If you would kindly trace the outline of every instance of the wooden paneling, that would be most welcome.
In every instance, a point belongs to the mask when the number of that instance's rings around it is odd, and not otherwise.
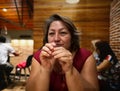
[[[80,39],[81,39],[80,42],[81,47],[84,47],[91,50],[90,44],[91,46],[91,40],[96,39],[109,40],[109,26],[110,4],[112,0],[81,0],[80,3],[76,4],[68,4],[64,1],[66,0],[34,0],[34,35],[35,44],[34,49],[37,50],[41,44],[42,43],[41,40],[36,38],[36,36],[40,36],[38,37],[43,38],[43,25],[45,20],[51,15],[55,13],[65,16],[69,17],[74,23],[78,30],[79,31],[81,32]]]

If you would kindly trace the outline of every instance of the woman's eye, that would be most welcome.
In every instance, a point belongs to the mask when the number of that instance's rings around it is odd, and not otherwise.
[[[50,33],[48,34],[50,35],[54,35],[54,33],[52,32]]]
[[[68,34],[66,33],[68,32],[62,32],[59,34],[64,35]]]

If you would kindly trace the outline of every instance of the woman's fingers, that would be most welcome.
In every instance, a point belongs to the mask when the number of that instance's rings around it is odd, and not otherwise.
[[[51,54],[55,57],[54,58],[67,57],[72,56],[72,55],[69,51],[62,47],[57,47],[59,48],[54,48],[54,52]]]
[[[43,51],[49,54],[50,56],[54,50],[55,43],[46,43],[45,46],[42,47],[42,51]]]

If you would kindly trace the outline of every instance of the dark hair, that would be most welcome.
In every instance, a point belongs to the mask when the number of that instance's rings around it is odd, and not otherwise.
[[[0,36],[0,42],[5,43],[6,42],[6,38],[4,36]]]
[[[62,21],[68,29],[71,35],[71,44],[70,51],[72,52],[73,51],[77,51],[75,50],[79,49],[80,45],[79,44],[79,33],[78,33],[76,28],[74,24],[73,24],[71,20],[66,17],[63,17],[59,15],[55,14],[51,16],[50,15],[49,19],[46,20],[45,25],[45,34],[44,32],[45,35],[43,41],[43,45],[48,42],[48,31],[51,23],[55,21]]]
[[[108,42],[104,41],[98,41],[100,42],[96,42],[95,45],[97,50],[99,50],[99,55],[100,61],[103,61],[107,55],[111,55],[112,56],[114,61],[116,62],[114,63],[118,62],[118,60],[116,56],[115,55],[115,54],[110,46]]]

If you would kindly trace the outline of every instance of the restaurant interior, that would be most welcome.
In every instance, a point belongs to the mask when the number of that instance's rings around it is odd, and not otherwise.
[[[22,70],[21,75],[22,75],[20,80],[16,78],[15,77],[15,73],[16,69],[15,68],[17,64],[21,63],[26,61],[29,55],[33,54],[35,52],[42,46],[43,42],[42,38],[44,37],[43,34],[44,34],[43,27],[44,22],[50,15],[55,14],[59,14],[70,18],[74,23],[80,33],[80,47],[86,48],[87,49],[91,51],[93,51],[91,43],[92,40],[98,39],[102,40],[107,41],[109,42],[111,47],[115,53],[119,61],[120,59],[120,0],[0,0],[0,35],[4,35],[7,39],[7,43],[11,44],[15,49],[21,53],[20,55],[16,57],[11,54],[10,57],[10,62],[14,65],[14,69],[11,74],[11,78],[14,82],[9,86],[8,86],[4,89],[1,91],[25,91],[25,87],[26,81],[28,78],[30,74],[28,69],[24,69]],[[27,79],[25,78],[25,74],[27,75]]]

